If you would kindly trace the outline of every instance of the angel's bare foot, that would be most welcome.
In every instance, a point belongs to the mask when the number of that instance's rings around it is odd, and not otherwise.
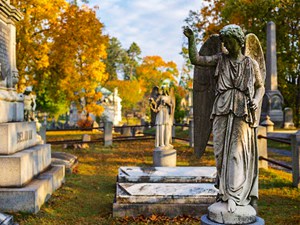
[[[229,212],[233,213],[236,209],[236,203],[231,199],[229,199],[228,202],[228,212]]]

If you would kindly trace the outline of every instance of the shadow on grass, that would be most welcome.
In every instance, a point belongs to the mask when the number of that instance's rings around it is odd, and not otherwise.
[[[64,151],[78,156],[79,160],[79,164],[76,173],[66,175],[66,183],[57,191],[53,195],[50,199],[42,208],[38,214],[34,215],[19,213],[14,214],[16,220],[20,225],[47,224],[55,225],[66,224],[66,225],[85,224],[150,224],[199,224],[199,221],[190,220],[186,218],[180,218],[177,220],[171,220],[164,217],[142,218],[138,220],[127,218],[120,219],[112,218],[112,205],[114,200],[116,187],[116,180],[119,166],[151,166],[154,143],[149,141],[142,141],[122,142],[114,143],[112,147],[104,147],[99,144],[91,144],[89,149],[64,149],[60,146],[53,146],[52,151]],[[270,170],[260,170],[260,188],[259,215],[264,218],[267,224],[285,225],[294,224],[299,220],[299,190],[291,187],[291,175],[286,173],[270,169]],[[175,142],[174,146],[177,151],[177,164],[181,166],[214,166],[214,158],[212,148],[207,148],[204,155],[201,159],[196,158],[193,153],[193,149],[188,147],[187,143]]]

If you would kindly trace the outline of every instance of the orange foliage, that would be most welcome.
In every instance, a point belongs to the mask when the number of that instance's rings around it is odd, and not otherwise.
[[[146,93],[150,93],[150,92],[154,86],[159,86],[163,80],[168,79],[175,82],[175,77],[179,76],[178,75],[177,65],[173,62],[172,61],[168,62],[166,62],[159,56],[147,56],[143,58],[143,60],[142,64],[138,66],[136,71],[137,77],[137,79],[141,82],[144,87],[146,91]]]
[[[93,124],[93,122],[94,122],[90,116],[89,115],[86,119],[82,119],[78,120],[77,124],[79,128],[91,128]]]

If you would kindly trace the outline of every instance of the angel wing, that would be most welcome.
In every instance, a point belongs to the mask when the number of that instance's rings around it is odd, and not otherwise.
[[[197,157],[201,157],[204,152],[211,133],[212,127],[212,123],[210,117],[215,97],[215,81],[214,77],[215,71],[215,67],[195,66],[194,72],[193,87],[193,106],[194,128],[194,151]],[[217,54],[221,52],[221,41],[218,35],[212,35],[202,46],[198,54],[204,56],[209,56]]]
[[[155,102],[159,95],[159,87],[155,86],[155,88],[154,86],[150,95],[150,99],[151,97]],[[154,104],[150,102],[151,119],[151,125],[154,126],[155,124],[156,115],[157,113],[153,111],[152,107],[155,107],[152,105],[151,107],[151,104]]]
[[[260,71],[263,83],[264,84],[265,84],[266,74],[266,67],[265,63],[264,56],[259,40],[255,34],[251,33],[245,36],[245,44],[244,55],[248,56],[254,60],[259,64]],[[256,123],[252,126],[256,127],[258,126],[260,119],[261,112],[262,100],[261,100],[259,104],[258,108],[256,111],[256,119],[257,117]]]

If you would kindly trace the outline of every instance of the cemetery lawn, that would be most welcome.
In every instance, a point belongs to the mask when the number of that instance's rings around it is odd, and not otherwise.
[[[135,219],[131,218],[125,218],[117,219],[112,217],[112,204],[114,200],[116,179],[118,168],[122,166],[151,166],[152,162],[152,153],[154,140],[140,141],[115,142],[112,147],[103,147],[102,143],[96,144],[90,144],[90,149],[63,149],[62,146],[52,145],[52,151],[63,151],[79,156],[79,162],[78,166],[73,174],[66,174],[66,182],[59,190],[55,192],[47,203],[41,208],[40,212],[35,215],[23,213],[13,213],[15,221],[21,225],[42,224],[50,225],[101,224],[105,225],[116,224],[195,224],[200,225],[199,218],[192,218],[188,216],[171,219],[164,216],[153,215],[147,218],[139,217]],[[260,171],[260,185],[259,216],[265,220],[267,225],[294,225],[300,223],[300,189],[291,187],[292,177],[290,173],[272,169]],[[178,160],[177,166],[214,166],[214,158],[212,148],[207,148],[204,157],[200,160],[193,155],[192,148],[189,148],[186,142],[181,141],[176,141],[174,145],[177,150]],[[61,139],[61,137],[47,136],[52,140]]]

